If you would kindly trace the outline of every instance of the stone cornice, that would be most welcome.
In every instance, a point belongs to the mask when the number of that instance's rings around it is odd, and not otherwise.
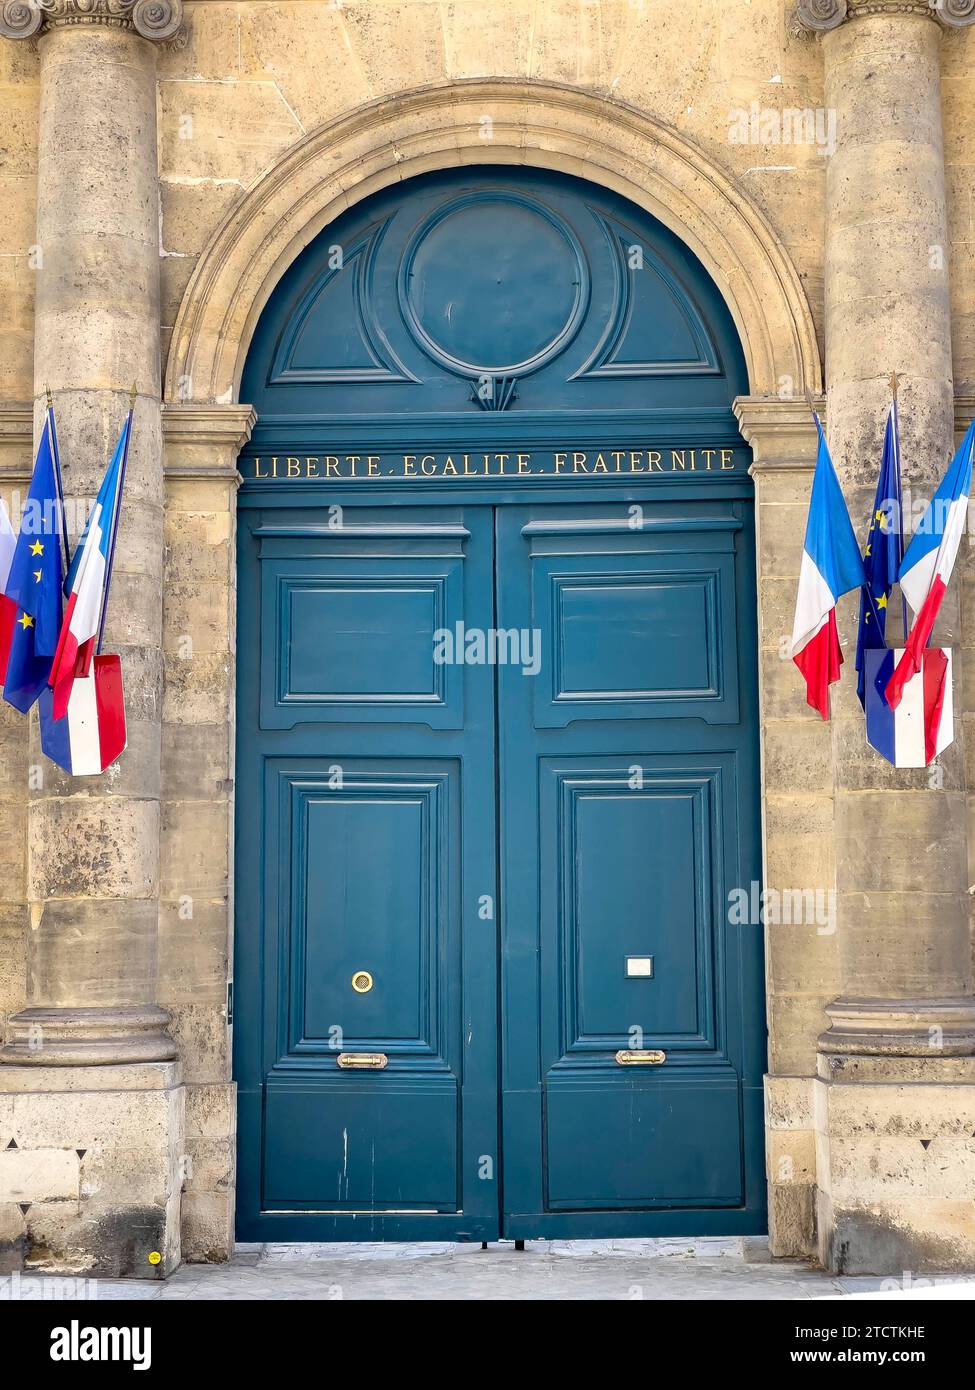
[[[2,0],[0,7],[0,36],[15,39],[33,39],[49,29],[82,25],[102,25],[129,30],[146,39],[177,47],[185,43],[185,31],[183,27],[183,0]]]
[[[816,32],[826,32],[837,27],[845,21],[868,15],[913,15],[929,18],[951,28],[960,28],[975,23],[975,0],[889,0],[888,0],[797,0],[796,19],[799,27]]]
[[[751,474],[789,470],[808,471],[815,466],[817,439],[814,422],[808,404],[803,399],[751,396],[739,396],[732,405],[743,437],[752,448],[754,461],[749,470]],[[812,403],[825,424],[825,397],[816,397]]]
[[[177,405],[164,404],[162,412],[163,437],[165,446],[164,471],[167,478],[223,479],[237,482],[236,455],[250,437],[257,416],[248,404]],[[30,478],[32,464],[34,409],[27,403],[0,404],[0,482],[23,484]],[[190,455],[183,452],[188,445],[193,451]]]

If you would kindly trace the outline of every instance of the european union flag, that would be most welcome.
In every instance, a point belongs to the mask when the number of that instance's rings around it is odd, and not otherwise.
[[[23,713],[30,710],[47,683],[61,628],[64,567],[61,488],[53,429],[53,413],[49,408],[35,462],[33,475],[4,592],[16,607],[3,698]]]
[[[864,556],[866,583],[861,593],[856,662],[859,701],[865,709],[865,649],[886,647],[886,620],[888,599],[897,577],[902,554],[902,503],[896,397],[891,405],[886,426],[880,472]]]

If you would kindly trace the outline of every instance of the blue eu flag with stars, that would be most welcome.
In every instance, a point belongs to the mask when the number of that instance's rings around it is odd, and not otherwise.
[[[3,698],[23,713],[30,710],[47,683],[61,628],[64,563],[62,536],[62,503],[53,427],[53,413],[49,408],[35,462],[33,475],[4,592],[16,606]]]
[[[856,660],[858,676],[858,696],[861,704],[865,709],[865,650],[873,648],[885,648],[887,606],[892,588],[897,579],[902,552],[902,503],[896,398],[891,404],[885,432],[881,466],[864,556],[866,583],[861,593]]]

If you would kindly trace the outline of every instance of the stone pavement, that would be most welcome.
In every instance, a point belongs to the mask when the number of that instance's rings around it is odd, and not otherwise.
[[[22,1275],[18,1297],[172,1300],[641,1300],[800,1300],[835,1297],[901,1287],[901,1280],[833,1276],[800,1261],[771,1261],[764,1238],[717,1238],[688,1240],[534,1241],[519,1253],[510,1241],[494,1243],[485,1251],[473,1244],[405,1244],[259,1245],[239,1246],[232,1262],[220,1265],[184,1265],[166,1282],[98,1280],[96,1288],[72,1294],[64,1281],[39,1275]],[[961,1276],[944,1276],[945,1283],[959,1283]],[[968,1284],[975,1298],[975,1281]]]

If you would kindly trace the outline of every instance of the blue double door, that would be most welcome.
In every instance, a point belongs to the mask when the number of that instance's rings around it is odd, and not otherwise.
[[[750,501],[703,497],[692,501],[488,503],[346,507],[337,523],[329,509],[254,507],[241,511],[240,629],[260,637],[241,649],[237,786],[236,1061],[240,1135],[238,1234],[240,1239],[465,1239],[757,1232],[765,1228],[761,1096],[764,1049],[761,928],[728,912],[734,890],[758,880],[758,762],[754,716],[753,558]]]

